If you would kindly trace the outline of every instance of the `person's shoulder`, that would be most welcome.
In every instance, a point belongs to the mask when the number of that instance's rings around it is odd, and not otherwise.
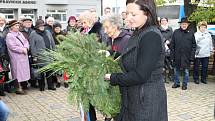
[[[37,34],[35,30],[33,30],[30,34],[30,36]]]
[[[132,32],[126,29],[121,29],[121,31],[120,36],[124,37],[127,36],[125,37],[130,37],[132,34]]]
[[[48,35],[52,35],[52,33],[48,30],[44,30],[44,32]]]
[[[150,27],[144,31],[147,31],[145,32],[147,36],[148,35],[150,34],[162,36],[161,32],[160,31],[159,27],[153,26],[151,27]]]
[[[13,37],[13,34],[9,31],[6,36],[6,38],[11,37]]]

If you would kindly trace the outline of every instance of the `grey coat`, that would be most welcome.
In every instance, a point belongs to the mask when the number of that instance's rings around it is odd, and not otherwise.
[[[47,30],[45,30],[45,33],[48,38],[48,40],[44,40],[44,38],[39,34],[35,31],[32,31],[29,37],[30,46],[30,50],[32,57],[38,57],[38,55],[42,53],[46,48],[47,50],[46,44],[45,46],[45,41],[48,41],[49,43],[49,47],[47,48],[54,49],[55,47],[55,43],[51,33]],[[44,61],[42,60],[37,60],[39,61],[35,63],[44,63]]]
[[[120,63],[123,73],[112,73],[110,81],[111,85],[116,85],[120,86],[121,96],[121,110],[117,120],[120,121],[168,121],[167,110],[167,99],[165,87],[163,81],[163,77],[162,72],[163,74],[164,58],[164,49],[162,36],[159,30],[155,27],[150,27],[143,31],[135,32],[129,40],[125,51],[122,53]]]
[[[36,56],[35,57],[40,53],[41,53],[42,50],[46,49],[45,42],[43,41],[45,41],[43,37],[35,31],[32,31],[32,32],[29,37],[30,45],[30,49],[32,56]],[[50,48],[53,49],[55,48],[55,45],[54,40],[51,33],[50,32],[46,30],[47,31],[45,31],[49,39],[48,41],[50,42]]]

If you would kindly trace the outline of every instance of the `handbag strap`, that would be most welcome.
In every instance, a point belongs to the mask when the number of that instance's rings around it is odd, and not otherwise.
[[[20,41],[23,46],[24,46],[24,44],[17,35],[16,38]]]

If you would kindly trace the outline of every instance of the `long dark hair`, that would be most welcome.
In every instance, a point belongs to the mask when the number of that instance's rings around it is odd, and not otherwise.
[[[134,3],[140,6],[140,10],[142,10],[145,14],[147,16],[147,20],[143,27],[140,29],[144,29],[150,26],[157,26],[159,25],[157,19],[156,6],[154,0],[127,0],[126,3],[127,6],[129,3]]]

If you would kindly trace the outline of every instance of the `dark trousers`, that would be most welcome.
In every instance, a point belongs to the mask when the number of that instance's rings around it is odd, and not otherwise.
[[[207,74],[208,65],[209,61],[209,57],[204,57],[206,58],[196,58],[194,62],[194,67],[193,71],[194,69],[193,78],[196,82],[196,80],[199,80],[199,65],[201,64],[202,67],[201,72],[201,79],[202,81],[206,80]]]
[[[53,88],[54,86],[53,80],[54,76],[50,74],[52,73],[51,72],[47,72],[45,73],[41,73],[41,77],[42,78],[38,79],[39,88],[43,88],[44,90],[45,86],[45,77],[47,81],[47,83],[48,88]]]
[[[20,84],[22,88],[22,89],[26,89],[28,86],[28,82],[26,81],[22,82]]]
[[[90,121],[96,121],[97,120],[96,116],[96,112],[94,106],[92,106],[91,103],[89,109]]]

